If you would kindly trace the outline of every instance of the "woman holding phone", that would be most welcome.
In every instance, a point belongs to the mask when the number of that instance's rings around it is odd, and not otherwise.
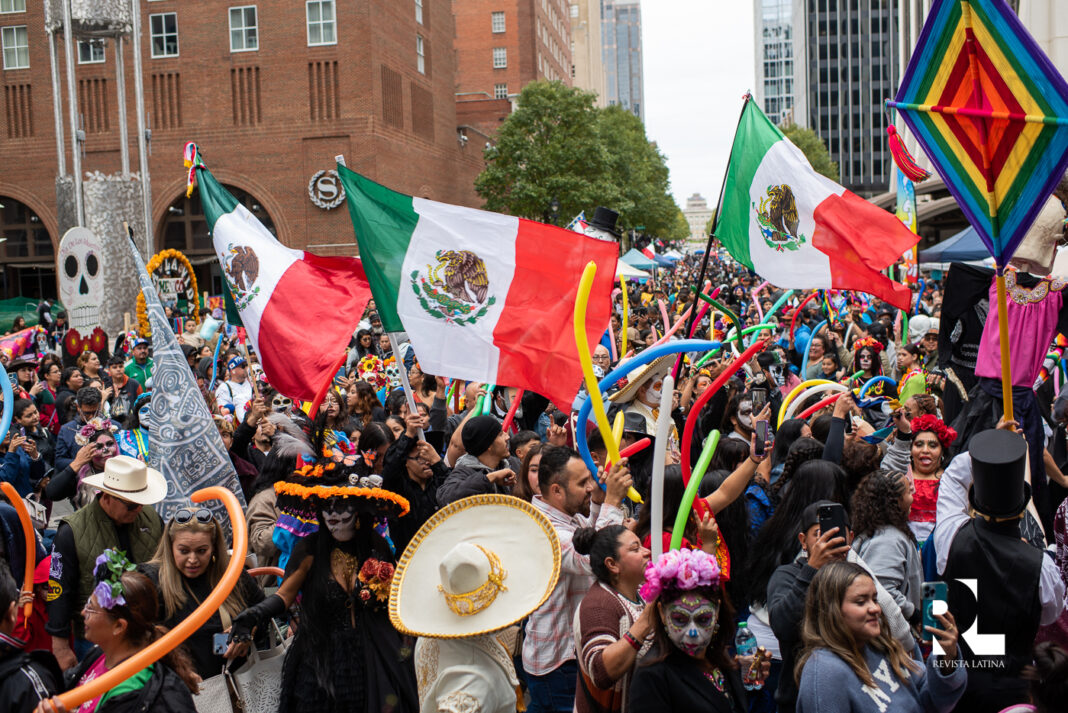
[[[813,578],[805,602],[805,614],[801,631],[803,648],[794,672],[799,684],[797,713],[859,713],[876,710],[886,713],[943,713],[952,710],[963,694],[967,681],[967,670],[959,662],[958,633],[952,613],[936,616],[941,628],[925,627],[936,639],[942,654],[932,653],[924,666],[917,647],[910,652],[890,634],[887,620],[878,601],[875,582],[863,567],[849,562],[833,562],[822,567]]]

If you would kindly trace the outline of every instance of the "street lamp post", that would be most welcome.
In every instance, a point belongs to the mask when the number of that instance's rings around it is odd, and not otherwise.
[[[558,224],[559,212],[560,205],[558,199],[554,196],[551,200],[549,207],[550,211],[549,213],[550,223],[554,226]]]

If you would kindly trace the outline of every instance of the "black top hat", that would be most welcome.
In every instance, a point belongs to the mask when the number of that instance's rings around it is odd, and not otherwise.
[[[990,429],[977,434],[969,441],[969,451],[972,461],[973,485],[969,495],[971,506],[980,513],[995,518],[1012,518],[1023,512],[1031,496],[1030,486],[1025,482],[1025,464],[1028,453],[1026,441],[1018,434],[1002,430]]]
[[[616,227],[619,215],[616,211],[600,206],[595,209],[593,218],[589,221],[589,225],[605,231],[619,238],[621,234]]]

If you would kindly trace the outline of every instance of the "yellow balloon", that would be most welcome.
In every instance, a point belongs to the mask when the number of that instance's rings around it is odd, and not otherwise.
[[[786,412],[789,405],[800,393],[809,387],[820,384],[833,384],[838,383],[825,379],[813,379],[803,382],[794,388],[783,401],[778,414],[777,427],[781,427]]]

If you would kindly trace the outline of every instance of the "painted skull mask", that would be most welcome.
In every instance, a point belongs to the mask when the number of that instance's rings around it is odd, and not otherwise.
[[[338,542],[348,542],[354,538],[357,525],[357,516],[356,505],[347,498],[332,498],[323,504],[321,522]]]
[[[662,606],[660,610],[667,636],[679,649],[691,656],[696,656],[709,645],[716,630],[720,604],[697,592],[684,592],[676,599]]]

